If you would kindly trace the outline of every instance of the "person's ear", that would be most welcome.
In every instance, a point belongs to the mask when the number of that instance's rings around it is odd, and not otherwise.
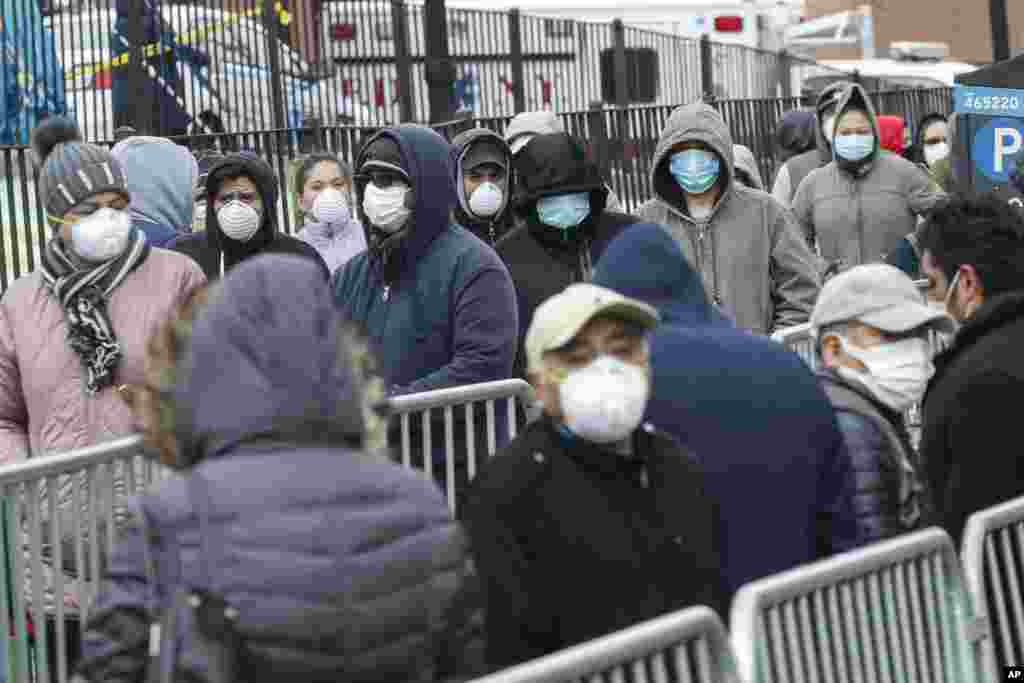
[[[984,287],[978,274],[974,266],[969,264],[963,264],[960,269],[960,276],[958,286],[958,292],[954,296],[960,296],[967,302],[975,302],[984,299]]]
[[[824,367],[831,368],[840,365],[840,357],[842,353],[842,348],[838,336],[833,334],[825,336],[820,342],[820,354]]]

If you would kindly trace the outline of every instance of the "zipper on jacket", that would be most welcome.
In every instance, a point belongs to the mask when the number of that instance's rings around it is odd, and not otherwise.
[[[591,251],[591,243],[588,239],[583,241],[579,254],[580,282],[590,282],[592,278],[592,271],[593,269]]]
[[[863,221],[863,207],[861,195],[861,187],[857,179],[858,178],[854,178],[854,196],[857,208],[857,220],[859,259],[858,264],[865,264],[865,250],[864,243],[865,237]]]
[[[390,284],[385,284],[383,288],[382,299],[383,302],[388,302],[390,297],[390,291],[391,287]]]
[[[717,277],[717,271],[714,254],[714,236],[710,234],[710,253],[704,250],[709,237],[709,222],[698,222],[697,227],[697,235],[698,265],[706,285],[710,285],[713,302],[715,306],[721,308],[722,302],[718,288]]]

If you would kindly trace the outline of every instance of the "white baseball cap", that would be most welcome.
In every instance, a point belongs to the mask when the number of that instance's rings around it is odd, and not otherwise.
[[[601,315],[609,315],[636,323],[647,329],[653,329],[659,322],[659,315],[656,309],[640,301],[623,296],[614,291],[592,284],[574,284],[545,301],[536,309],[525,340],[528,368],[532,372],[542,367],[543,354],[563,347],[573,340],[580,331],[594,318]]]

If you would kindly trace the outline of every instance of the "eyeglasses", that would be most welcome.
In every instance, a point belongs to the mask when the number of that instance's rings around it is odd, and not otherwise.
[[[251,206],[257,203],[260,199],[260,195],[255,192],[235,192],[216,196],[216,204],[226,204],[237,200]]]
[[[383,189],[398,183],[403,184],[407,184],[406,179],[399,174],[393,172],[383,171],[370,171],[370,172],[358,174],[353,177],[357,182],[364,185],[368,183],[372,183],[376,186]]]

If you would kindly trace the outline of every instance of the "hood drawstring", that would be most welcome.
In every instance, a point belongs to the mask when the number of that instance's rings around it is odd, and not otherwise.
[[[579,263],[581,282],[588,282],[592,281],[593,267],[591,249],[591,239],[584,239],[580,245],[579,258]]]

